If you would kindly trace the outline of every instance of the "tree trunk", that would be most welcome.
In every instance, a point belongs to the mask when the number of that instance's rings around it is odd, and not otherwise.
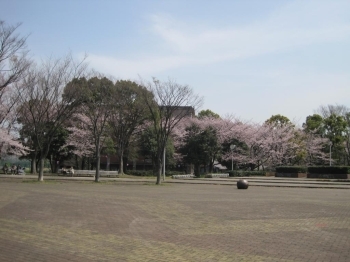
[[[107,158],[106,161],[106,171],[109,171],[110,169],[110,156],[108,155],[105,157]]]
[[[58,169],[59,161],[55,160],[52,160],[52,173],[57,173],[58,171]]]
[[[156,164],[157,168],[157,179],[156,183],[157,185],[161,184],[161,180],[162,168],[163,167],[162,164],[162,158],[160,157],[158,157],[157,166]]]
[[[214,162],[212,161],[210,161],[209,168],[209,173],[212,173],[213,172],[213,168]]]
[[[99,182],[100,174],[100,156],[99,152],[97,158],[96,162],[97,160],[96,169],[95,178],[95,182]]]
[[[95,182],[99,182],[99,180],[100,172],[99,174],[100,168],[100,140],[98,139],[96,146],[96,169],[95,178]]]
[[[128,157],[125,157],[124,155],[123,160],[123,171],[126,175],[128,172],[129,168],[128,161]]]
[[[37,167],[36,162],[37,164],[36,154],[35,154],[32,159],[31,168],[31,173],[35,175],[37,174]]]
[[[124,161],[123,157],[123,153],[124,153],[122,149],[120,151],[120,163],[119,170],[119,174],[123,175],[124,173],[124,168],[123,161]]]
[[[79,167],[79,158],[76,154],[75,156],[75,167],[73,168],[77,169],[81,169]]]
[[[200,177],[200,165],[198,164],[194,164],[194,174],[196,177]]]
[[[51,155],[49,161],[51,173],[54,173],[54,167],[52,162],[52,158]]]
[[[38,177],[38,181],[43,181],[44,179],[44,158],[40,158],[39,162],[40,164],[40,168]]]

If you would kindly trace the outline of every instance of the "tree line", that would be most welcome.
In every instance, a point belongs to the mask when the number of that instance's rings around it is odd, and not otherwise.
[[[27,57],[26,37],[22,37],[15,32],[20,25],[12,26],[1,21],[0,28],[0,124],[1,140],[0,144],[1,156],[8,154],[16,154],[31,159],[33,173],[38,172],[38,180],[43,181],[44,160],[49,159],[53,170],[57,161],[74,155],[90,159],[94,162],[96,169],[95,181],[99,181],[99,163],[102,150],[116,151],[121,157],[120,167],[123,173],[124,155],[131,153],[131,145],[135,144],[144,130],[151,130],[152,140],[155,142],[152,151],[155,166],[154,170],[157,175],[157,183],[160,183],[160,175],[162,170],[164,149],[175,126],[184,118],[186,114],[175,115],[179,107],[190,108],[200,106],[202,99],[198,95],[194,94],[192,88],[185,85],[181,85],[170,79],[164,82],[154,79],[138,83],[127,80],[114,81],[100,74],[88,69],[84,59],[78,62],[70,55],[57,59],[50,58],[40,63],[35,63]]]
[[[281,165],[324,164],[329,160],[329,148],[333,149],[333,164],[349,164],[350,122],[350,111],[344,106],[335,106],[321,107],[318,114],[308,116],[302,128],[296,127],[288,118],[278,115],[273,116],[262,124],[241,121],[232,117],[222,118],[210,110],[203,110],[196,116],[191,113],[202,105],[202,99],[189,86],[180,84],[170,79],[163,81],[154,78],[150,81],[114,80],[96,72],[89,70],[84,60],[76,61],[71,55],[58,59],[51,58],[36,64],[28,58],[28,50],[26,46],[26,38],[15,33],[19,25],[11,26],[1,21],[0,29],[0,155],[14,154],[31,159],[33,173],[38,173],[38,181],[44,180],[44,161],[48,158],[53,172],[57,169],[57,165],[68,158],[79,157],[88,169],[93,164],[96,170],[95,181],[99,182],[99,173],[101,154],[118,154],[120,158],[120,172],[124,172],[127,158],[135,158],[139,155],[148,155],[152,160],[154,173],[157,177],[157,184],[160,184],[165,155],[175,163],[194,165],[194,172],[198,175],[201,167],[206,167],[209,173],[213,170],[217,160],[229,167],[230,161],[236,168],[247,169],[257,169]]]
[[[315,114],[307,117],[301,128],[292,123],[287,117],[280,115],[273,115],[262,124],[247,122],[231,117],[222,118],[209,110],[200,112],[198,118],[190,119],[180,127],[175,140],[177,144],[185,162],[194,164],[197,175],[200,167],[206,167],[208,172],[212,172],[216,159],[230,169],[232,163],[235,169],[256,170],[268,168],[273,169],[278,166],[287,166],[336,165],[349,165],[350,121],[350,110],[344,106],[334,105],[320,107]]]

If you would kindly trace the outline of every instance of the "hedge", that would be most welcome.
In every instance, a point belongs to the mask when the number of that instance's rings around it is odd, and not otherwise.
[[[350,166],[315,166],[311,167],[308,167],[308,173],[319,174],[350,174]]]
[[[276,167],[276,173],[307,173],[307,167],[301,166],[278,166],[280,167]]]
[[[229,176],[232,177],[236,177],[253,176],[266,176],[266,171],[247,171],[235,170],[233,171],[229,171]]]
[[[127,170],[126,174],[128,175],[137,176],[153,176],[153,171],[151,170],[144,171],[136,170]]]
[[[127,173],[128,175],[137,176],[154,176],[153,171],[151,170],[145,170],[147,171],[139,170],[128,170]],[[181,175],[185,174],[183,173],[185,172],[173,171],[166,171],[166,176]]]

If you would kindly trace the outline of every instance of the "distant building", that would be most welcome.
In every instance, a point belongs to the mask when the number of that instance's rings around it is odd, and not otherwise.
[[[193,107],[189,106],[161,106],[160,108],[164,110],[170,110],[168,111],[172,112],[173,116],[188,117],[194,117],[195,115],[195,110]]]

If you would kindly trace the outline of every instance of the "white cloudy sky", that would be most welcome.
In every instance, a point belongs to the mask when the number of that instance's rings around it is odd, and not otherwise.
[[[204,106],[200,109],[209,109],[221,115],[232,114],[243,119],[261,122],[275,114],[282,114],[300,124],[321,105],[334,104],[350,106],[350,1],[334,0],[325,1],[229,0],[96,0],[1,0],[0,19],[12,24],[22,22],[19,32],[23,34],[29,34],[28,43],[33,58],[37,59],[52,56],[62,56],[69,52],[78,58],[87,53],[90,66],[103,73],[117,78],[135,80],[141,78],[149,80],[154,76],[161,80],[171,78],[182,84],[187,84],[204,97]]]

